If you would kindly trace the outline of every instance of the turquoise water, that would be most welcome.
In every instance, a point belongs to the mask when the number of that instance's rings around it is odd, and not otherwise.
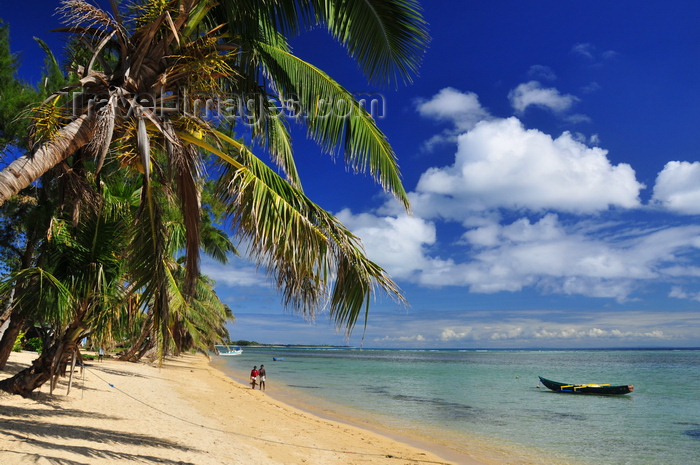
[[[297,398],[323,412],[359,418],[371,418],[378,428],[399,433],[416,434],[460,452],[468,451],[475,438],[506,449],[522,450],[563,463],[618,465],[674,465],[700,463],[700,351],[680,350],[511,351],[296,349],[245,348],[242,356],[216,357],[215,364],[226,371],[235,379],[244,381],[253,365],[266,364],[270,392],[291,389]],[[634,393],[623,396],[594,396],[558,394],[538,386],[538,375],[563,382],[586,383],[635,384]],[[272,356],[284,357],[284,361],[272,362]]]

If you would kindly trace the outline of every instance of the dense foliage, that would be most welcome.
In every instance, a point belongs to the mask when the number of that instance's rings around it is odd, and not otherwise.
[[[221,219],[246,249],[247,255],[271,275],[288,307],[308,318],[327,308],[332,319],[349,334],[360,318],[366,319],[377,288],[402,303],[402,292],[385,271],[366,256],[358,237],[304,194],[292,148],[289,124],[305,124],[308,135],[332,156],[339,152],[352,170],[368,173],[408,208],[408,202],[393,149],[363,104],[326,73],[292,54],[287,38],[312,28],[323,27],[350,52],[371,81],[387,84],[408,83],[419,64],[428,38],[417,0],[269,0],[142,0],[120,9],[113,0],[109,13],[84,0],[63,0],[59,13],[66,25],[61,30],[75,36],[69,51],[68,76],[58,72],[49,52],[47,83],[64,80],[62,89],[44,85],[49,95],[31,110],[26,152],[0,171],[0,203],[9,216],[17,204],[31,206],[17,212],[16,223],[24,225],[22,259],[0,286],[0,292],[12,314],[11,325],[38,323],[46,336],[45,350],[31,368],[0,384],[0,389],[24,394],[64,371],[68,355],[78,350],[78,340],[88,337],[96,344],[124,345],[123,359],[163,355],[193,348],[204,350],[227,337],[223,323],[233,315],[214,295],[212,282],[198,273],[201,250],[222,261],[235,250],[227,235],[216,226]],[[235,114],[198,112],[196,102],[205,106],[241,102]],[[241,129],[270,156],[267,162],[233,134]],[[344,111],[327,111],[322,102],[342,103]],[[275,109],[271,101],[291,105]]]

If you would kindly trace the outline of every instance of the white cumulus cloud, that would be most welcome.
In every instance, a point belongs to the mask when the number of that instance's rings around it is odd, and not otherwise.
[[[423,145],[429,150],[442,143],[455,141],[458,134],[473,128],[476,123],[491,117],[488,111],[482,107],[476,94],[472,92],[462,92],[456,89],[449,87],[441,90],[429,100],[419,99],[416,103],[416,109],[421,116],[434,120],[451,123],[451,127],[434,136]]]
[[[362,239],[363,244],[369,255],[373,260],[379,263],[395,278],[409,278],[414,272],[423,268],[426,260],[424,246],[434,243],[436,238],[435,228],[434,224],[417,217],[402,215],[396,217],[386,216],[382,217],[367,213],[354,215],[348,208],[337,214],[338,219]]]
[[[207,260],[203,262],[201,269],[202,273],[213,279],[218,286],[257,287],[272,287],[266,275],[255,267],[238,260],[233,264],[224,265]]]
[[[460,328],[456,329],[452,328],[445,328],[440,335],[440,340],[444,342],[455,341],[466,339],[470,336],[472,332],[472,328]]]
[[[598,147],[589,147],[566,132],[555,138],[534,129],[525,129],[517,118],[512,118],[480,122],[470,131],[459,136],[458,149],[453,166],[431,168],[421,176],[416,190],[418,194],[434,195],[433,203],[450,203],[456,200],[466,211],[495,208],[528,209],[532,210],[553,209],[572,212],[595,212],[614,206],[633,208],[639,206],[639,192],[644,186],[636,181],[634,170],[627,164],[612,165],[607,157],[607,151]],[[419,201],[419,205],[429,199],[425,197]]]
[[[489,117],[489,113],[482,107],[476,94],[472,92],[462,92],[453,88],[448,87],[443,89],[429,100],[419,100],[417,104],[417,110],[422,116],[438,120],[449,121],[453,123],[458,128],[464,130],[470,129],[479,121]]]
[[[510,92],[508,96],[512,106],[517,112],[522,113],[530,106],[536,106],[548,109],[558,113],[564,112],[571,108],[579,99],[573,95],[567,94],[561,94],[556,88],[543,88],[539,82],[534,80],[519,85]]]
[[[659,206],[680,214],[695,215],[700,214],[700,162],[691,162],[671,161],[666,164],[662,171],[658,174],[654,188],[652,202]]]
[[[606,222],[599,217],[617,218],[616,212],[641,208],[640,191],[646,187],[638,181],[630,164],[612,164],[604,147],[589,145],[600,141],[578,133],[565,132],[556,137],[535,129],[526,129],[517,117],[498,119],[489,117],[476,122],[467,115],[484,115],[476,95],[448,88],[418,106],[422,115],[466,126],[458,135],[453,164],[426,169],[410,196],[413,216],[406,216],[393,200],[371,213],[340,212],[337,217],[361,238],[369,256],[397,278],[428,287],[467,287],[473,293],[517,292],[529,287],[545,294],[578,295],[628,302],[634,300],[634,293],[650,283],[672,282],[679,276],[698,276],[700,270],[683,258],[700,250],[700,226],[647,227],[631,225],[623,228],[623,220]],[[690,192],[700,183],[700,164],[670,163],[659,176],[654,192],[655,202],[680,209],[681,201],[671,202],[673,191]],[[433,338],[446,341],[463,338],[516,339],[515,326],[481,335],[445,325]],[[671,297],[694,298],[678,289]],[[603,334],[588,328],[585,338]]]

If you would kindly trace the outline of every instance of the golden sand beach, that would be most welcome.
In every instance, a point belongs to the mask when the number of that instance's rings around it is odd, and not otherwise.
[[[428,452],[353,426],[320,418],[277,401],[263,392],[238,383],[212,367],[202,354],[166,359],[161,367],[152,364],[120,362],[107,358],[102,362],[90,361],[83,372],[76,371],[70,394],[66,395],[68,379],[62,379],[51,396],[46,384],[30,399],[0,393],[0,464],[41,464],[86,465],[128,463],[149,463],[206,465],[211,464],[292,465],[372,464],[387,465],[453,463]],[[0,373],[3,378],[28,365],[36,356],[35,352],[12,353],[6,371]]]
[[[42,464],[83,465],[149,463],[187,465],[331,465],[335,464],[418,465],[454,464],[465,465],[528,465],[542,462],[536,457],[478,443],[466,445],[474,453],[437,455],[425,449],[440,451],[442,447],[416,447],[420,442],[409,439],[405,442],[349,423],[320,417],[277,400],[266,393],[235,381],[213,367],[203,354],[167,358],[160,367],[156,364],[121,362],[108,358],[101,362],[89,361],[81,373],[77,368],[69,394],[67,378],[62,378],[52,396],[48,391],[48,382],[29,399],[0,392],[0,464]],[[12,353],[5,371],[0,372],[0,379],[7,377],[30,364],[37,357],[35,352]]]

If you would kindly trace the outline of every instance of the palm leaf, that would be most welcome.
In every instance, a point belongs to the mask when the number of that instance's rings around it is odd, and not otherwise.
[[[141,304],[149,307],[149,311],[153,316],[154,325],[157,330],[155,335],[157,339],[159,356],[167,352],[167,344],[170,339],[169,326],[169,291],[166,266],[167,268],[169,246],[160,203],[154,200],[150,203],[152,207],[147,214],[142,207],[132,228],[133,232],[127,253],[129,264],[131,289],[130,293],[141,292]],[[154,195],[153,198],[162,198],[162,195]],[[146,204],[142,196],[141,205]]]
[[[315,23],[312,1],[299,1],[279,0],[271,1],[249,0],[220,0],[220,6],[213,11],[214,17],[220,22],[227,22],[231,29],[231,35],[242,42],[246,42],[269,39],[270,36],[279,33],[287,35],[294,35]]]
[[[346,48],[350,56],[358,62],[366,76],[374,83],[393,85],[410,82],[419,69],[424,51],[429,41],[428,29],[418,0],[308,0],[304,1],[286,0],[264,2],[252,0],[221,0],[222,7],[215,11],[216,18],[236,27],[230,32],[240,37],[242,41],[252,43],[258,41],[270,42],[273,37],[279,34],[290,37],[320,25],[326,27],[330,34]]]
[[[178,191],[180,203],[180,210],[182,214],[186,233],[185,238],[186,273],[184,287],[185,294],[191,296],[194,292],[194,286],[199,273],[199,249],[201,241],[200,206],[200,194],[199,181],[200,169],[197,157],[198,153],[194,147],[177,147],[172,152],[171,162],[174,166],[174,175]]]
[[[368,305],[377,287],[404,303],[400,290],[382,269],[366,257],[359,240],[332,215],[318,206],[255,157],[248,158],[250,151],[240,153],[248,170],[237,170],[232,169],[222,178],[221,193],[230,210],[237,234],[249,247],[248,254],[273,275],[282,292],[285,306],[312,319],[326,304],[330,305],[331,316],[339,327],[345,327],[348,335],[361,315],[366,315]]]
[[[233,254],[238,255],[238,252],[229,237],[227,233],[212,224],[208,214],[203,211],[202,216],[201,246],[204,253],[221,263],[226,264],[229,258],[229,254]]]
[[[263,43],[258,44],[262,63],[270,77],[274,79],[273,85],[278,89],[283,99],[298,97],[298,102],[303,112],[304,121],[308,128],[309,134],[323,149],[332,154],[340,150],[343,154],[347,163],[358,172],[369,171],[382,187],[391,192],[408,208],[409,202],[400,178],[399,168],[392,148],[372,117],[355,98],[351,93],[319,69],[293,55],[284,49]],[[336,107],[340,101],[346,107],[341,114],[334,109],[320,108],[320,99]]]
[[[422,56],[429,40],[426,23],[422,16],[419,0],[313,0],[320,22],[325,23],[330,33],[346,47],[349,53],[361,66],[363,70],[372,82],[383,84],[411,83],[413,75],[417,73],[422,60]]]
[[[36,321],[53,323],[61,326],[71,321],[75,307],[76,299],[69,286],[50,272],[40,267],[30,267],[9,275],[0,283],[0,295],[7,296],[12,288],[16,289],[13,301],[13,305],[32,315]]]

